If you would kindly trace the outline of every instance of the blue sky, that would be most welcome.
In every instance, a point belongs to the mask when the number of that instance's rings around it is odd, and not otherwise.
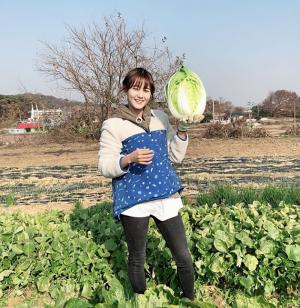
[[[61,90],[59,83],[50,81],[46,76],[36,70],[37,57],[43,50],[42,40],[58,45],[67,34],[65,25],[80,26],[101,21],[103,17],[121,12],[130,28],[140,27],[143,22],[151,38],[160,41],[163,36],[167,37],[167,45],[174,55],[186,54],[185,65],[200,75],[209,96],[215,98],[221,97],[239,106],[246,106],[249,101],[259,103],[272,91],[284,89],[300,93],[300,1],[294,0],[281,1],[277,0],[212,0],[208,1],[196,0],[185,1],[171,0],[132,1],[100,0],[59,0],[46,1],[30,0],[0,0],[0,17],[0,56],[0,94],[13,94],[25,92],[42,93],[71,99],[80,97],[75,93]]]

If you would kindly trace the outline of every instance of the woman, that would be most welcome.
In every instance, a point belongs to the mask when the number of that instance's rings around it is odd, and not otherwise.
[[[130,282],[135,293],[143,294],[146,289],[146,284],[144,267],[148,226],[150,215],[154,220],[169,248],[176,263],[179,280],[184,297],[194,300],[194,275],[192,259],[188,248],[183,223],[179,211],[183,206],[179,193],[183,188],[170,162],[180,163],[184,158],[188,143],[187,130],[189,126],[184,123],[179,123],[177,134],[170,124],[167,115],[161,110],[151,110],[148,104],[153,97],[155,87],[151,74],[143,68],[135,68],[128,73],[123,81],[123,90],[127,95],[128,105],[121,105],[115,113],[108,120],[104,121],[101,132],[98,169],[103,176],[112,178],[113,208],[113,215],[115,219],[121,221],[124,231],[129,253],[128,258],[128,274]]]

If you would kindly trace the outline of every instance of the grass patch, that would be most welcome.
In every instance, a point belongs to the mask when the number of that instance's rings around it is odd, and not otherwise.
[[[4,204],[5,207],[13,206],[16,205],[17,200],[15,195],[11,194],[8,195],[0,196],[0,204]]]
[[[208,192],[197,195],[197,204],[224,204],[233,205],[239,203],[250,204],[254,201],[258,201],[262,203],[268,203],[274,206],[278,206],[280,202],[284,201],[283,202],[296,205],[300,205],[300,187],[273,186],[269,186],[262,188],[253,188],[249,187],[245,188],[237,188],[230,185],[223,184],[212,187]]]

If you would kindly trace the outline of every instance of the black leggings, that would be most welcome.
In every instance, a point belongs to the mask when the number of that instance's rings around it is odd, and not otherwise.
[[[169,248],[176,263],[179,282],[183,291],[183,295],[188,298],[194,299],[194,274],[192,258],[188,249],[184,227],[180,213],[178,213],[178,216],[162,221],[158,220],[156,217],[152,216],[157,226],[164,238],[168,247]],[[128,274],[131,285],[135,293],[144,293],[146,286],[144,267],[146,251],[146,240],[148,228],[149,217],[133,217],[121,215],[121,220],[124,230],[129,253],[128,258]]]

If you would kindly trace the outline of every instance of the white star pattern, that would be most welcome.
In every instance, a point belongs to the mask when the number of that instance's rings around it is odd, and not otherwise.
[[[122,142],[123,146],[121,154],[125,155],[133,151],[138,148],[151,148],[155,153],[151,165],[132,164],[127,173],[118,178],[114,178],[112,182],[113,186],[114,212],[114,216],[118,215],[123,211],[139,203],[152,200],[166,198],[178,191],[181,191],[183,188],[177,175],[168,157],[168,152],[166,134],[166,130],[159,130],[149,133],[140,133],[132,136],[126,139]]]

